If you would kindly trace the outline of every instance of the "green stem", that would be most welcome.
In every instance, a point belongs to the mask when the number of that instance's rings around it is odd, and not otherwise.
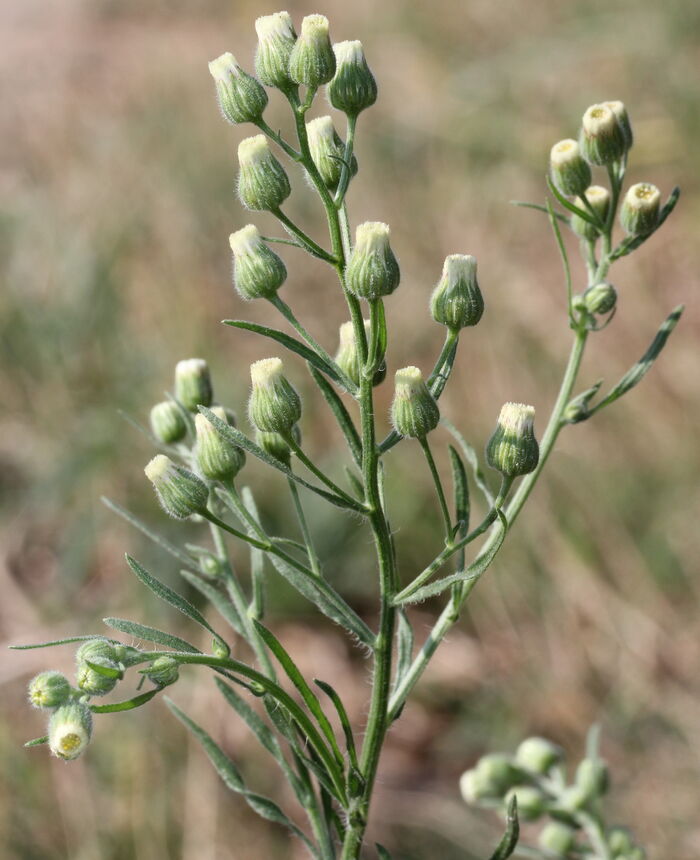
[[[287,229],[291,233],[296,236],[303,245],[312,255],[332,264],[336,262],[335,258],[325,250],[306,234],[303,230],[284,214],[280,208],[269,210]]]
[[[346,138],[341,175],[334,199],[334,203],[337,209],[340,209],[344,204],[345,197],[351,176],[351,172],[350,167],[353,155],[355,131],[356,128],[357,116],[347,116],[347,129]]]
[[[356,509],[358,508],[358,500],[353,498],[328,477],[309,459],[293,437],[291,433],[283,434],[284,440],[300,461],[335,494]]]
[[[535,485],[550,455],[562,426],[562,414],[571,397],[582,359],[588,334],[586,330],[577,330],[558,395],[540,445],[540,456],[537,468],[523,479],[504,512],[510,528],[518,515]],[[449,630],[459,617],[461,609],[476,583],[476,580],[465,584],[461,594],[454,595],[434,625],[422,648],[394,693],[389,706],[389,718],[394,719],[411,691],[423,673],[428,663]],[[480,551],[484,554],[491,549],[499,534],[495,530],[489,537]]]
[[[301,502],[296,484],[292,479],[288,479],[288,483],[293,502],[306,548],[306,552],[308,557],[312,572],[320,578],[322,575],[318,556],[315,550]]]
[[[451,518],[441,481],[427,438],[428,437],[424,437],[418,440],[426,458],[436,490],[444,524],[446,545],[450,543],[452,535],[452,527]]]
[[[255,124],[263,133],[278,144],[293,161],[297,162],[301,161],[301,155],[288,143],[282,138],[280,134],[276,132],[266,123],[264,119],[260,118]]]

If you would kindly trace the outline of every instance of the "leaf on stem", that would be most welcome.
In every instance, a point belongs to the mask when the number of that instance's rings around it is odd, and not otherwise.
[[[254,618],[262,618],[264,611],[264,552],[251,544],[250,549],[250,563],[253,597],[250,608]],[[260,524],[260,518],[253,494],[250,488],[246,486],[242,490],[241,496],[243,504],[256,523]]]
[[[469,530],[470,512],[470,505],[469,490],[465,467],[459,454],[454,447],[450,444],[449,452],[452,470],[453,489],[454,493],[456,518],[458,529],[458,533],[463,536],[467,534]]]
[[[229,789],[242,795],[253,810],[259,815],[267,820],[283,825],[303,841],[311,851],[314,857],[318,857],[317,852],[308,838],[285,814],[276,803],[269,799],[248,790],[240,773],[234,764],[207,732],[175,705],[170,699],[166,697],[166,703],[175,716],[183,723],[200,743],[209,759],[224,783]]]
[[[379,860],[392,860],[391,856],[387,850],[380,843],[375,843],[375,847],[376,847]]]
[[[23,745],[26,748],[42,745],[48,743],[48,736],[39,737],[34,739],[27,742]]]
[[[598,223],[587,210],[578,207],[561,194],[552,182],[548,175],[546,180],[549,190],[562,206],[579,217],[599,229]]]
[[[83,635],[70,637],[33,644],[23,645],[11,645],[7,647],[11,650],[29,650],[55,646],[96,639],[98,639],[112,642],[116,640],[109,639],[101,634],[95,634],[93,635]]]
[[[123,673],[121,669],[95,663],[89,660],[85,660],[86,665],[97,674],[110,679],[120,679],[123,677]]]
[[[460,447],[465,458],[471,467],[474,480],[478,488],[483,495],[489,507],[492,508],[495,498],[488,485],[481,469],[478,457],[474,448],[468,443],[464,437],[448,419],[441,417],[441,424],[449,431]]]
[[[145,704],[161,691],[163,687],[156,687],[156,688],[127,700],[121,702],[104,705],[88,705],[89,709],[94,713],[101,714],[122,712],[134,709]]]
[[[409,621],[406,613],[404,609],[400,608],[397,613],[397,628],[396,632],[397,650],[397,660],[394,684],[394,690],[398,689],[406,674],[410,668],[412,661],[414,642],[414,635],[412,626]]]
[[[182,651],[194,654],[201,654],[199,650],[188,642],[178,637],[148,626],[127,620],[113,617],[107,617],[102,620],[107,626],[120,632],[134,637],[161,645],[178,651]]]
[[[672,191],[667,201],[660,211],[658,220],[653,230],[647,233],[636,236],[628,236],[615,248],[610,257],[610,261],[614,261],[622,257],[627,255],[638,248],[660,229],[662,225],[672,212],[676,205],[680,195],[680,189],[677,185]]]
[[[345,737],[347,750],[351,765],[359,772],[359,767],[352,729],[347,712],[339,695],[330,684],[318,679],[314,679],[314,683],[321,688],[332,701],[340,720]]]
[[[510,204],[518,207],[529,208],[548,214],[550,211],[547,206],[530,202],[514,200],[510,200]],[[567,224],[569,223],[569,219],[561,213],[551,210],[554,217]]]
[[[360,467],[362,459],[362,449],[359,435],[345,406],[337,393],[323,376],[309,362],[309,372],[316,383],[334,415],[347,442],[355,463]]]
[[[181,570],[180,574],[186,581],[207,598],[211,602],[221,615],[241,637],[246,638],[244,622],[232,602],[213,584],[204,579],[199,575],[186,570]]]
[[[506,830],[494,853],[491,856],[490,860],[506,860],[514,853],[519,839],[520,831],[517,809],[517,799],[514,795],[508,806],[506,814]]]

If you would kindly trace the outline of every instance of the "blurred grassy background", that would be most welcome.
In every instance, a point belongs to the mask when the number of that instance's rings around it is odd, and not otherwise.
[[[631,110],[636,137],[630,179],[684,187],[678,211],[657,238],[612,271],[621,299],[615,324],[593,338],[581,381],[614,380],[641,354],[667,311],[683,300],[688,310],[657,366],[636,392],[592,422],[567,430],[539,487],[508,544],[389,737],[371,833],[401,858],[483,858],[498,835],[498,820],[463,808],[456,791],[457,776],[487,749],[511,749],[524,734],[543,732],[579,756],[588,724],[600,719],[615,778],[612,811],[648,844],[651,857],[699,857],[700,730],[699,511],[698,248],[700,6],[693,0],[609,0],[412,2],[289,4],[295,19],[316,10],[330,15],[334,39],[361,38],[381,88],[378,106],[361,118],[357,153],[362,169],[349,195],[352,220],[388,220],[403,273],[400,295],[387,303],[394,336],[389,366],[430,365],[443,337],[424,310],[445,253],[477,254],[488,311],[479,327],[464,337],[458,371],[444,398],[444,411],[481,447],[504,399],[535,403],[541,428],[554,395],[568,343],[559,263],[543,216],[507,205],[511,198],[542,201],[546,156],[553,141],[575,133],[582,109],[596,100],[621,98]],[[6,0],[0,6],[0,271],[1,428],[2,582],[0,636],[5,644],[102,629],[101,616],[112,613],[193,635],[131,580],[122,558],[126,549],[173,584],[178,570],[99,505],[106,492],[172,535],[141,474],[151,446],[116,415],[121,408],[141,420],[170,383],[174,361],[193,354],[209,358],[220,400],[243,410],[249,363],[269,348],[217,324],[224,317],[270,318],[267,308],[243,307],[231,289],[227,234],[248,221],[233,196],[235,145],[248,131],[228,128],[218,116],[206,61],[228,49],[249,65],[254,48],[253,19],[274,10],[256,3],[215,0]],[[43,731],[42,720],[23,703],[26,680],[42,667],[70,668],[71,648],[2,657],[0,853],[9,858],[240,860],[302,856],[276,829],[261,824],[222,789],[206,763],[158,701],[135,714],[100,718],[89,754],[70,767],[20,745]],[[308,671],[333,680],[362,721],[368,690],[366,665],[332,628],[306,624],[309,609],[275,580],[271,616],[284,641]],[[405,575],[434,553],[437,522],[426,472],[409,443],[389,458],[391,503]],[[372,619],[374,596],[367,541],[355,523],[308,501],[307,505],[332,576]],[[223,710],[209,683],[190,672],[173,696],[222,738],[257,787],[288,803],[267,763]],[[321,265],[299,259],[289,250],[290,278],[283,294],[331,349],[343,317],[336,286]],[[278,531],[289,527],[285,486],[251,465],[248,475]],[[307,405],[303,432],[316,457],[333,461],[336,436],[326,416]],[[312,197],[299,178],[289,208],[319,236],[322,226]],[[413,614],[418,635],[428,629],[433,607]],[[273,97],[267,121],[284,126],[287,118]]]

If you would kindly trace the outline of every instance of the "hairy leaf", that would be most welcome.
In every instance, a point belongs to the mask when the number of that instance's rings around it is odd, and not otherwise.
[[[200,654],[200,650],[188,642],[178,637],[148,626],[127,620],[111,617],[107,617],[102,620],[107,626],[120,632],[179,651]]]

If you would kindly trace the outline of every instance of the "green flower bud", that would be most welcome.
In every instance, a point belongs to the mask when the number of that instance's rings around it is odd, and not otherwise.
[[[52,753],[56,756],[65,760],[73,760],[81,754],[89,742],[92,730],[92,715],[88,707],[82,703],[74,702],[60,706],[50,717],[48,729],[49,745]]]
[[[260,17],[255,21],[255,27],[258,37],[258,43],[255,59],[256,74],[263,83],[269,86],[274,86],[286,92],[296,87],[289,75],[289,67],[290,57],[297,38],[290,15],[285,10],[271,15]]]
[[[256,429],[266,432],[272,432],[284,435],[288,434],[301,417],[301,402],[298,394],[283,374],[283,361],[275,357],[258,361],[250,366],[252,389],[248,405],[248,413],[251,422]]]
[[[336,60],[329,36],[329,22],[325,16],[317,14],[307,16],[302,20],[301,33],[292,50],[289,61],[289,73],[292,80],[297,83],[314,89],[332,79],[336,69]]]
[[[52,709],[62,705],[68,701],[71,691],[70,683],[64,675],[56,671],[43,671],[30,681],[28,688],[29,701],[33,707],[43,709]]]
[[[567,825],[557,821],[551,821],[542,830],[539,837],[539,844],[541,848],[559,857],[566,857],[573,847],[575,843],[575,830]]]
[[[119,644],[114,646],[114,660],[118,663],[120,663],[126,667],[132,666],[142,662],[142,653],[135,647]]]
[[[210,480],[219,481],[230,481],[236,476],[245,463],[245,455],[243,450],[224,439],[204,415],[198,413],[195,417],[196,441],[196,462],[203,476]],[[212,412],[223,421],[227,421],[226,413],[222,407],[213,407]]]
[[[617,100],[602,103],[613,112],[622,130],[624,136],[626,149],[629,150],[633,144],[633,134],[631,124],[627,110],[623,102]]]
[[[614,112],[604,104],[597,104],[589,107],[583,115],[581,132],[579,141],[583,157],[591,164],[602,166],[609,165],[622,158],[626,150],[626,141],[624,132]]]
[[[584,307],[591,313],[596,314],[606,314],[614,309],[617,299],[617,293],[613,285],[607,282],[601,282],[586,290],[583,296]]]
[[[564,755],[562,748],[546,739],[538,737],[531,737],[521,742],[516,751],[515,758],[516,765],[520,766],[529,771],[542,775],[546,775],[552,767],[563,759]]]
[[[377,85],[365,59],[363,48],[360,41],[344,41],[333,45],[336,61],[336,70],[335,75],[327,87],[327,96],[332,106],[349,116],[356,117],[361,112],[375,103],[377,96]]]
[[[501,410],[496,428],[487,445],[486,454],[489,465],[507,477],[512,478],[530,473],[536,468],[539,460],[539,447],[534,434],[534,407],[516,403],[505,403]]]
[[[288,444],[280,434],[275,432],[267,432],[256,430],[256,442],[266,453],[288,466],[290,465],[291,459],[291,450]],[[301,433],[297,425],[294,425],[291,432],[293,438],[297,445],[301,445]]]
[[[498,753],[492,753],[482,757],[477,764],[476,772],[484,787],[488,787],[490,796],[502,798],[518,779],[518,774],[513,765],[511,757]]]
[[[586,189],[585,195],[592,208],[600,217],[604,223],[607,218],[610,205],[610,192],[602,186],[593,185]],[[576,235],[589,240],[594,240],[599,236],[599,231],[594,225],[573,213],[570,222],[571,229]],[[573,202],[579,209],[588,212],[587,208],[581,198],[577,197]]]
[[[355,385],[360,385],[360,358],[352,320],[341,324],[339,331],[339,347],[335,357],[336,363]],[[380,367],[374,374],[373,381],[374,386],[381,384],[386,375],[386,364],[382,363]],[[368,340],[370,335],[370,320],[364,320],[364,328]]]
[[[601,796],[606,793],[609,787],[609,771],[606,762],[600,759],[593,759],[585,758],[579,763],[576,773],[575,783],[576,787],[582,791],[588,801]]]
[[[609,848],[614,859],[624,855],[626,857],[635,847],[631,834],[628,829],[620,827],[614,827],[608,833],[607,839]]]
[[[113,690],[119,679],[115,677],[109,677],[100,673],[94,669],[85,662],[78,665],[76,676],[76,682],[79,689],[84,693],[90,696],[102,696],[107,694]],[[91,663],[111,669],[118,669],[117,663],[111,660],[100,657],[90,658]]]
[[[590,186],[592,176],[590,167],[581,154],[579,145],[574,139],[566,139],[560,141],[553,146],[550,153],[550,176],[555,187],[565,196],[579,196]]]
[[[196,412],[199,404],[209,408],[213,399],[213,391],[209,368],[205,359],[193,358],[184,360],[178,362],[175,369],[175,397],[189,412]]]
[[[565,787],[561,795],[558,807],[566,813],[575,813],[584,810],[588,805],[590,801],[590,797],[584,789],[576,785]]]
[[[332,190],[336,188],[340,180],[343,167],[342,159],[345,151],[345,144],[335,130],[331,116],[322,116],[306,124],[310,152],[312,159],[318,170],[326,186]],[[353,154],[350,164],[350,175],[354,176],[357,172],[358,167],[356,158]]]
[[[103,659],[117,662],[117,650],[114,645],[104,639],[96,638],[85,642],[77,649],[75,657],[78,666],[89,660],[93,662]]]
[[[208,498],[208,490],[206,485],[202,480],[189,470],[176,464],[168,457],[164,455],[157,455],[147,465],[144,470],[147,477],[153,484],[162,507],[171,516],[177,519],[185,519],[194,514],[205,510]]]
[[[629,188],[625,196],[620,212],[620,219],[623,229],[630,235],[641,235],[650,232],[656,228],[659,218],[661,196],[659,190],[655,185],[648,183],[637,183]]]
[[[478,773],[476,769],[472,769],[463,773],[459,781],[460,792],[465,803],[472,804],[478,804],[480,801],[493,799],[493,795],[491,792],[491,785]]]
[[[162,656],[157,658],[144,669],[140,671],[146,678],[159,687],[165,687],[173,684],[179,679],[179,665],[176,659],[166,656]]]
[[[263,134],[244,139],[238,146],[239,171],[238,182],[238,195],[241,202],[246,208],[253,210],[276,210],[291,193],[291,188],[286,172],[280,163],[273,155]]]
[[[546,810],[546,806],[545,797],[540,790],[532,786],[517,786],[509,790],[505,797],[504,802],[507,809],[513,797],[517,797],[517,807],[519,818],[525,821],[533,821],[540,817]]]
[[[150,425],[154,436],[161,442],[165,444],[174,444],[184,439],[187,433],[187,424],[177,404],[171,401],[163,401],[153,406],[150,412]]]
[[[272,299],[288,276],[284,261],[263,242],[257,226],[250,224],[230,235],[229,241],[233,254],[233,276],[235,288],[244,300],[251,300],[259,298]]]
[[[456,331],[464,327],[476,325],[481,318],[484,308],[484,303],[477,279],[477,259],[470,255],[455,254],[446,257],[441,277],[432,294],[430,301],[430,312],[435,321]]]
[[[269,101],[266,91],[257,79],[243,71],[232,53],[226,53],[209,63],[209,70],[215,82],[219,104],[224,118],[233,124],[258,121],[261,117]]]
[[[365,222],[357,227],[354,247],[350,255],[345,274],[347,287],[352,294],[359,298],[374,300],[392,293],[399,284],[400,274],[398,263],[389,244],[390,230],[388,225],[380,222]]]
[[[440,416],[438,405],[429,390],[424,380],[421,372],[417,367],[409,366],[395,372],[395,391],[391,411],[391,419],[396,432],[402,436],[422,439],[437,426]]]

